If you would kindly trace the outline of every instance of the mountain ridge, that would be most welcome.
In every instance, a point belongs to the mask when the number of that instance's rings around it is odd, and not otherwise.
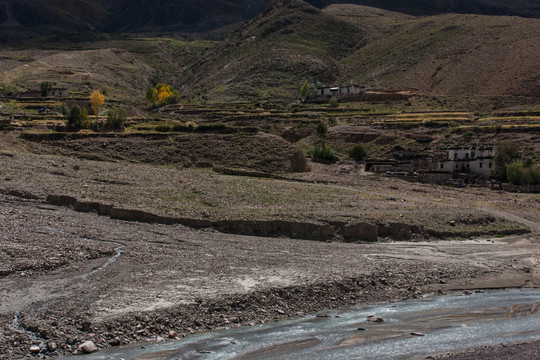
[[[34,1],[30,0],[3,0],[0,4],[0,38],[12,36],[15,30],[22,31],[26,34],[39,34],[88,31],[111,33],[125,32],[142,33],[172,32],[193,33],[200,33],[244,22],[251,19],[261,13],[267,4],[266,0],[150,0],[78,0],[69,2],[57,0]],[[540,18],[540,3],[532,0],[442,0],[434,2],[430,0],[307,0],[312,5],[321,8],[334,4],[349,3],[370,6],[417,16],[430,15],[445,13],[468,13],[490,15],[509,15],[536,18]]]

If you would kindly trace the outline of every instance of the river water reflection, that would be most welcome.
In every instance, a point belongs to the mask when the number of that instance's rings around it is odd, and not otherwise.
[[[110,359],[233,359],[345,359],[413,359],[471,347],[504,343],[531,341],[540,339],[540,289],[511,289],[476,293],[469,295],[455,294],[396,303],[354,307],[320,313],[318,318],[314,315],[252,327],[244,327],[195,335],[176,341],[123,347],[83,356],[60,358],[85,360]],[[384,322],[367,322],[367,316],[372,314],[382,317]]]

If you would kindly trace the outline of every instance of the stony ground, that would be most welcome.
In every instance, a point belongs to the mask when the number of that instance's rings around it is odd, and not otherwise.
[[[540,215],[531,210],[540,207],[539,195],[497,193],[481,188],[457,189],[411,183],[397,179],[366,175],[358,164],[349,162],[334,166],[311,163],[312,172],[288,174],[279,179],[224,175],[208,169],[182,167],[181,164],[155,165],[127,161],[117,162],[94,161],[58,155],[42,155],[33,143],[6,136],[2,138],[6,146],[0,145],[0,157],[3,166],[0,170],[0,187],[6,191],[24,191],[43,199],[50,195],[68,195],[84,201],[90,201],[167,216],[212,220],[250,220],[257,221],[280,220],[330,224],[334,222],[353,223],[361,221],[374,223],[389,222],[402,223],[413,227],[413,238],[440,237],[468,238],[480,234],[502,235],[521,232],[526,228],[520,223],[494,215],[488,210],[501,208],[522,212],[535,221],[540,221]]]
[[[193,332],[216,328],[254,324],[350,304],[410,298],[449,290],[540,285],[539,204],[538,195],[490,192],[483,189],[456,189],[407,183],[402,181],[366,175],[352,163],[332,167],[312,163],[313,172],[291,176],[287,179],[264,179],[223,175],[206,170],[124,163],[99,162],[24,152],[24,145],[0,142],[0,279],[0,360],[71,354],[86,340],[92,340],[100,348],[164,337],[180,337]],[[262,216],[310,221],[369,217],[412,220],[416,215],[434,228],[450,229],[450,220],[461,232],[471,227],[478,231],[490,231],[499,226],[530,229],[531,233],[505,237],[487,236],[447,241],[418,236],[415,242],[348,243],[300,240],[283,237],[257,237],[221,233],[212,228],[196,229],[183,226],[123,221],[52,205],[44,200],[51,193],[66,194],[90,201],[100,201],[159,214],[167,214],[166,207],[172,207],[171,213],[196,218],[258,218]],[[486,225],[477,219],[496,218]]]

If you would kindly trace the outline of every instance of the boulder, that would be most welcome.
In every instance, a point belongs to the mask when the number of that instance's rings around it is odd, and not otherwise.
[[[98,349],[96,345],[91,341],[87,341],[78,346],[78,350],[84,353],[93,353],[97,351]]]

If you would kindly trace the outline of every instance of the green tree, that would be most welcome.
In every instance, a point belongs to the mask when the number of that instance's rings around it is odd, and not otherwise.
[[[61,114],[65,116],[66,117],[68,117],[70,112],[70,108],[69,107],[66,103],[62,103],[60,110]]]
[[[67,119],[67,124],[68,128],[77,130],[89,126],[89,122],[88,113],[86,109],[82,108],[78,105],[74,105],[70,110]]]
[[[306,80],[302,86],[300,90],[300,94],[302,98],[304,101],[308,99],[311,91],[311,86]]]
[[[148,102],[149,105],[157,103],[158,99],[158,92],[156,88],[152,87],[151,87],[147,89],[146,94],[146,98]]]
[[[517,144],[512,142],[502,142],[497,145],[494,160],[495,167],[494,172],[495,177],[499,180],[505,182],[508,180],[507,175],[507,166],[519,158],[519,148]]]
[[[52,89],[53,84],[50,82],[46,81],[40,83],[41,93],[42,96],[44,97],[48,96],[49,93]]]
[[[115,129],[117,129],[122,128],[127,118],[127,112],[125,108],[121,107],[114,107],[108,111],[107,116],[107,125]]]

